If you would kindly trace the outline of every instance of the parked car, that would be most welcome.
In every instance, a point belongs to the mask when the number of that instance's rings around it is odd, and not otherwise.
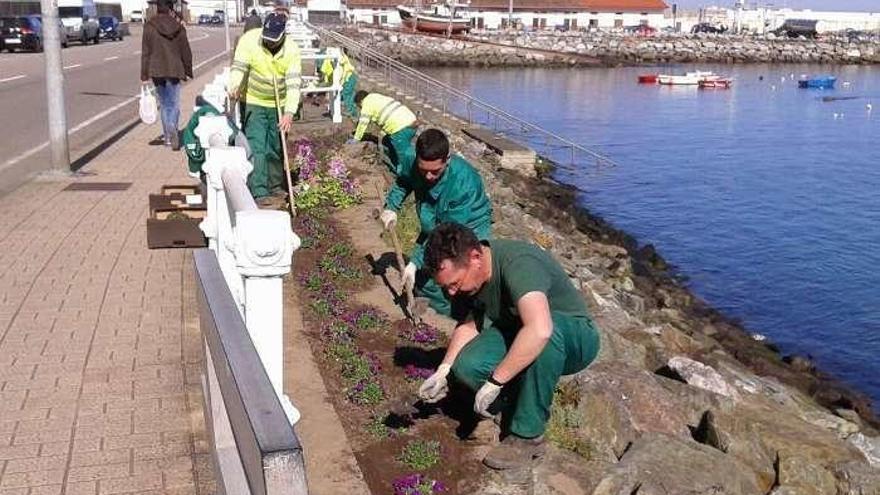
[[[103,39],[116,40],[123,41],[123,34],[121,29],[119,20],[113,16],[101,16],[98,18],[98,22],[100,29],[100,37]]]
[[[202,14],[198,16],[197,22],[200,26],[201,25],[211,24],[211,18],[212,16],[208,14]]]
[[[727,28],[724,26],[715,26],[709,23],[700,23],[693,26],[690,33],[701,33],[720,34],[726,32]]]
[[[802,37],[810,39],[816,38],[818,33],[816,28],[818,21],[809,19],[786,19],[780,27],[772,31],[773,34],[777,36],[792,38],[797,38]]]
[[[42,22],[40,16],[30,15],[31,16],[7,17],[0,17],[0,49],[5,49],[12,52],[18,49],[39,52],[43,51],[44,43],[43,44]],[[59,22],[61,43],[62,47],[67,47],[68,41],[64,27]]]
[[[133,10],[130,15],[130,18],[129,16],[131,22],[136,22],[140,23],[144,22],[144,18],[143,13],[141,10]]]
[[[223,25],[224,23],[223,18],[220,16],[216,15],[212,15],[211,18],[211,24],[214,25]]]
[[[629,26],[624,28],[625,32],[634,34],[640,36],[650,36],[656,33],[657,29],[645,24],[638,24],[640,25]]]

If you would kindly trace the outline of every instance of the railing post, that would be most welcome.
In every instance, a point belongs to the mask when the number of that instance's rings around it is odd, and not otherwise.
[[[341,107],[341,90],[334,92],[331,111],[332,115],[332,121],[337,124],[342,122]],[[340,59],[340,49],[334,49],[333,54],[337,57],[336,62],[334,67],[332,83],[333,87],[340,87],[342,74],[342,69],[339,63]]]
[[[293,252],[300,247],[301,241],[291,229],[290,218],[286,212],[269,210],[238,211],[235,216],[236,229],[235,256],[238,271],[244,278],[244,302],[246,326],[273,386],[292,425],[300,419],[300,413],[283,392],[284,364],[283,323],[283,300],[282,277],[291,271]]]

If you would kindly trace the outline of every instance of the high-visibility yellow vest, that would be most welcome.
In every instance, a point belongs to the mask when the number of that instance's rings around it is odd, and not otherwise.
[[[358,125],[354,135],[354,139],[361,140],[371,122],[376,123],[385,134],[393,134],[408,127],[414,126],[416,117],[411,110],[393,98],[377,93],[370,93],[361,102]]]
[[[325,84],[332,84],[333,78],[334,67],[331,59],[327,58],[323,60],[323,61],[320,67],[320,72],[322,76],[322,82]]]
[[[346,54],[342,52],[340,60],[340,64],[343,68],[342,83],[344,84],[350,77],[356,73],[354,66]]]
[[[242,35],[236,48],[229,81],[230,89],[238,89],[247,74],[246,103],[269,108],[275,106],[275,95],[273,85],[273,75],[276,80],[280,101],[285,113],[294,114],[299,106],[301,81],[301,62],[299,48],[291,38],[287,37],[282,48],[274,56],[262,45],[262,29],[253,29]]]

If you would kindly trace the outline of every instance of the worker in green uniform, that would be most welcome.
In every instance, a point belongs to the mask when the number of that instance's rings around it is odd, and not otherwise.
[[[449,372],[475,392],[474,411],[486,417],[500,412],[509,434],[487,454],[483,461],[489,468],[506,469],[520,467],[543,454],[543,438],[555,389],[560,376],[576,373],[587,367],[598,355],[600,339],[582,297],[558,262],[546,251],[530,243],[508,240],[480,241],[469,228],[456,224],[443,224],[436,227],[427,242],[424,267],[454,300],[453,313],[459,323],[452,335],[444,357],[436,372],[421,385],[418,395],[427,402],[436,402],[446,395]]]
[[[202,178],[202,167],[206,159],[206,154],[195,131],[199,124],[201,117],[206,116],[219,116],[223,115],[225,104],[225,93],[222,88],[209,84],[196,99],[196,106],[182,134],[183,147],[187,157],[189,174],[195,178]],[[230,137],[231,142],[238,131],[230,125],[230,130],[233,131]]]
[[[451,306],[449,301],[441,289],[422,268],[424,264],[424,251],[427,240],[437,224],[445,222],[456,222],[467,226],[472,229],[480,240],[489,239],[491,234],[492,205],[486,194],[482,178],[472,165],[459,155],[450,156],[449,143],[444,133],[437,129],[427,129],[419,135],[416,145],[417,161],[409,160],[395,180],[386,196],[385,209],[380,217],[386,229],[395,228],[397,215],[410,193],[414,195],[416,212],[420,223],[420,232],[402,276],[405,287],[413,288],[415,294],[427,298],[429,305],[440,314],[450,315]]]
[[[365,91],[358,91],[355,97],[355,103],[359,111],[359,117],[358,124],[353,136],[353,141],[361,141],[370,123],[375,123],[385,135],[381,141],[388,161],[386,165],[394,176],[399,175],[402,164],[407,164],[414,160],[412,140],[416,132],[416,116],[409,108],[393,98],[377,93],[369,93]]]
[[[352,119],[357,119],[359,115],[357,106],[355,101],[355,97],[358,80],[358,76],[354,66],[349,57],[347,48],[343,47],[341,56],[339,63],[343,70],[341,81],[343,86],[341,93],[342,102],[345,110]]]
[[[286,191],[280,132],[285,135],[290,129],[300,103],[301,63],[299,48],[294,40],[286,37],[285,30],[287,19],[283,14],[273,12],[266,16],[261,30],[254,29],[243,34],[237,45],[229,79],[230,98],[236,100],[243,96],[245,104],[242,126],[252,149],[254,170],[248,178],[248,187],[260,206],[277,206],[277,200],[282,199]],[[279,122],[275,103],[280,106],[283,114]],[[275,91],[276,83],[280,101],[276,102]],[[242,87],[246,76],[247,80],[246,88]]]

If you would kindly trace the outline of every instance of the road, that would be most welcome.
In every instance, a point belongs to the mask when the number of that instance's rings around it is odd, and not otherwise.
[[[62,51],[68,128],[70,133],[71,160],[75,160],[94,148],[137,116],[137,107],[132,98],[137,95],[139,88],[141,49],[141,27],[134,25],[130,36],[121,41],[103,41],[97,45],[81,45],[74,43]],[[46,145],[48,138],[44,67],[43,55],[38,53],[0,53],[0,148],[0,191],[9,191],[32,175],[48,168],[49,156]],[[224,60],[225,38],[223,28],[188,27],[188,33],[193,54],[196,77],[202,71],[215,67]],[[181,101],[182,119],[187,115],[192,102]],[[161,133],[160,126],[156,125],[157,136]]]

